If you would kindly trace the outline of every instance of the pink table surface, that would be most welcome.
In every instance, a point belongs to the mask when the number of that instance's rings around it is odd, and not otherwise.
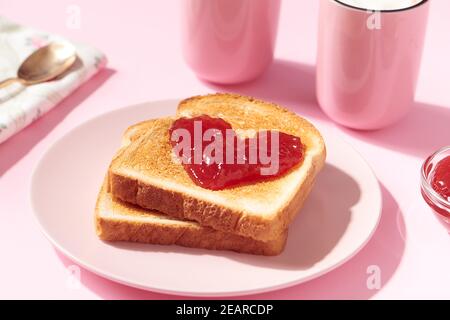
[[[0,4],[1,14],[11,19],[95,45],[109,56],[109,67],[37,122],[0,146],[0,249],[0,298],[125,299],[165,299],[174,297],[135,289],[109,281],[82,269],[80,286],[68,285],[70,267],[73,263],[55,251],[40,231],[29,204],[30,177],[40,156],[61,136],[77,125],[99,114],[128,105],[157,99],[176,98],[217,91],[231,91],[252,95],[281,103],[307,117],[317,124],[330,126],[360,151],[373,168],[382,186],[384,206],[381,224],[370,243],[353,259],[333,272],[312,281],[286,289],[247,297],[259,299],[373,298],[377,299],[408,298],[450,298],[450,238],[423,202],[419,192],[419,170],[424,157],[443,145],[450,145],[450,0],[433,0],[426,46],[417,95],[417,102],[409,116],[396,126],[377,132],[356,132],[332,124],[319,109],[314,95],[314,78],[318,1],[302,0],[284,0],[275,62],[262,78],[250,84],[224,87],[214,86],[198,80],[183,62],[180,52],[178,1],[134,0],[123,1],[51,0],[30,1],[20,0],[3,0]],[[73,3],[81,9],[81,29],[67,28],[68,8]],[[377,266],[381,272],[381,288],[370,290],[367,285],[369,266]]]

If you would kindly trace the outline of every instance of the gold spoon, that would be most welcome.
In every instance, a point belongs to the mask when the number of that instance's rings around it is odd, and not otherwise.
[[[26,86],[48,81],[53,79],[62,74],[72,66],[76,60],[76,52],[74,47],[68,44],[54,42],[40,48],[31,54],[21,65],[18,71],[16,78],[10,78],[0,82],[0,88],[5,87],[15,82],[18,82]]]

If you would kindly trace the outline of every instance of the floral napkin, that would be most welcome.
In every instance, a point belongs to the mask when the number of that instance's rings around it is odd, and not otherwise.
[[[82,84],[88,80],[102,68],[106,65],[106,58],[103,53],[92,47],[86,45],[70,43],[76,48],[78,59],[72,69],[59,79],[26,87],[18,83],[4,88],[0,88],[0,144],[50,110]],[[38,48],[52,42],[68,42],[65,39],[11,22],[0,16],[0,81],[17,76],[17,71],[22,61]]]

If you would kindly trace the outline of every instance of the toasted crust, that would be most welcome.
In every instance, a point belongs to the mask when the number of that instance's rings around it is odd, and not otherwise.
[[[155,123],[155,120],[146,120],[133,125],[127,128],[123,135],[122,140],[122,147],[127,146],[140,138],[152,128]]]
[[[140,133],[133,137],[134,141],[124,152],[113,160],[109,172],[109,178],[112,194],[122,200],[145,208],[158,210],[176,218],[192,220],[221,231],[233,233],[263,241],[275,240],[284,232],[303,204],[311,189],[315,178],[325,162],[325,145],[319,132],[306,120],[279,106],[248,97],[228,94],[217,94],[190,98],[182,101],[178,108],[178,116],[193,116],[203,114],[224,118],[236,129],[275,129],[300,137],[306,148],[304,163],[284,176],[273,180],[217,191],[206,190],[194,185],[180,164],[173,163],[168,133],[173,118],[166,118],[152,121],[151,128],[147,128],[145,134]],[[131,132],[138,132],[145,126],[145,122],[136,126]],[[256,209],[246,205],[246,202],[252,203]]]
[[[263,242],[229,233],[218,231],[208,227],[203,227],[194,222],[177,220],[153,211],[148,211],[113,198],[107,191],[106,182],[102,187],[97,200],[95,215],[96,232],[101,239],[107,241],[123,241],[165,245],[177,245],[186,247],[219,250],[229,250],[241,253],[272,256],[280,254],[284,248],[287,236],[287,231],[274,240],[267,242]]]

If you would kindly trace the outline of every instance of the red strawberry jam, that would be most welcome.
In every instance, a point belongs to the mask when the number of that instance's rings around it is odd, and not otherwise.
[[[450,202],[450,157],[446,157],[438,162],[436,166],[435,172],[432,179],[432,187],[441,197]]]
[[[234,131],[229,123],[222,119],[202,115],[194,118],[181,118],[175,121],[169,131],[170,138],[174,153],[178,156],[191,179],[201,187],[213,190],[219,190],[237,185],[253,183],[273,179],[283,175],[295,166],[302,162],[304,155],[304,148],[299,137],[273,130],[255,132],[249,137],[242,138]]]

